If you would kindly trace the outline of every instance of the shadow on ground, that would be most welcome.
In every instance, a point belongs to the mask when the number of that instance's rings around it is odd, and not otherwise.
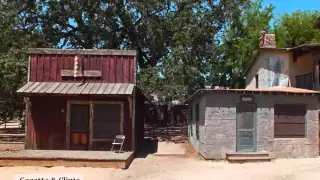
[[[136,158],[145,158],[149,155],[154,154],[157,152],[158,148],[158,141],[157,139],[149,138],[145,138],[142,146],[138,152],[136,156]]]

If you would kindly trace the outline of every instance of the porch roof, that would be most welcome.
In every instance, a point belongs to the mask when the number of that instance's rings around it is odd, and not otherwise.
[[[24,94],[45,94],[76,95],[80,95],[78,94],[87,95],[132,95],[135,84],[125,83],[94,83],[88,82],[90,83],[68,82],[29,82],[26,84],[18,90],[17,89],[17,93]]]

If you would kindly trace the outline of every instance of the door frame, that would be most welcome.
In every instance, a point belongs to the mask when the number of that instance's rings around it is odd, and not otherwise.
[[[70,150],[71,146],[71,126],[70,128],[71,120],[71,106],[72,104],[76,104],[89,105],[89,118],[91,115],[91,105],[89,101],[67,101],[66,119],[66,149],[69,150]],[[90,143],[90,137],[89,139],[89,145]],[[88,127],[89,132],[90,134],[90,130]],[[89,119],[89,123],[90,125],[90,121]]]
[[[257,148],[257,107],[256,103],[252,102],[241,102],[236,104],[236,152],[256,152]],[[253,106],[254,110],[253,115],[253,130],[252,128],[253,136],[253,145],[252,150],[248,151],[239,150],[239,144],[238,129],[239,125],[238,124],[238,113],[237,108],[242,105],[248,105]]]
[[[94,104],[119,104],[120,106],[120,133],[123,134],[124,118],[124,101],[79,101],[69,100],[67,101],[66,120],[66,149],[69,150],[70,150],[71,146],[70,137],[71,139],[71,129],[70,125],[71,119],[71,113],[70,115],[71,105],[74,104],[82,104],[89,105],[89,124],[88,131],[89,129],[88,149],[91,150],[92,150],[93,140],[94,142],[93,135],[93,125],[92,127],[93,122],[93,118]],[[98,139],[97,141],[102,141]]]

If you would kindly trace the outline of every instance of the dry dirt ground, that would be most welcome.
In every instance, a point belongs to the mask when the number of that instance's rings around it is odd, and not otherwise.
[[[0,167],[0,180],[13,180],[14,174],[29,173],[70,174],[78,174],[83,176],[85,180],[157,180],[193,180],[197,179],[206,180],[260,180],[318,180],[320,176],[320,158],[306,159],[278,159],[273,162],[263,163],[231,164],[224,162],[218,162],[206,161],[195,158],[162,157],[158,157],[151,155],[144,158],[136,158],[127,170],[115,169],[89,168],[76,168],[54,167],[50,168],[40,167]]]

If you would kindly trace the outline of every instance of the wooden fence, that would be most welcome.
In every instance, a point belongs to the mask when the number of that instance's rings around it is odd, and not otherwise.
[[[177,105],[170,107],[168,105],[150,104],[146,104],[146,114],[147,112],[145,119],[145,137],[154,137],[152,138],[159,137],[165,139],[171,139],[175,137],[186,137],[187,135],[187,112],[188,108],[187,105]]]
[[[164,127],[169,126],[176,126],[187,125],[187,112],[188,108],[187,105],[177,105],[170,107],[167,105],[150,104],[146,104],[146,111],[147,113],[145,121],[146,124],[154,126],[160,126]]]

